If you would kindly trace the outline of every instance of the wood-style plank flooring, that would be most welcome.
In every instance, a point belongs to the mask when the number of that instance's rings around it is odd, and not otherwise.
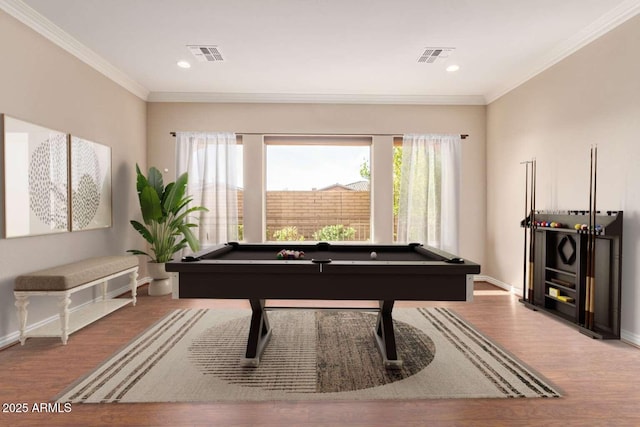
[[[594,340],[543,313],[531,311],[517,301],[517,297],[486,284],[476,284],[477,291],[473,303],[423,303],[423,305],[452,307],[480,330],[551,381],[563,391],[564,396],[557,399],[466,399],[330,402],[195,403],[113,404],[75,404],[68,413],[36,413],[18,414],[0,413],[0,426],[103,426],[395,426],[640,426],[640,349],[619,341]],[[193,300],[172,300],[170,296],[149,297],[144,286],[139,289],[138,306],[128,306],[71,335],[67,346],[63,346],[59,339],[29,339],[25,346],[16,345],[0,350],[0,400],[1,404],[26,403],[31,407],[36,403],[47,402],[77,379],[87,373],[172,309],[192,307],[249,307],[245,301]],[[408,302],[396,306],[412,306]]]

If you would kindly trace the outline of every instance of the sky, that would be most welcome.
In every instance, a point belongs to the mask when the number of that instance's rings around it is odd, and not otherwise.
[[[318,189],[338,183],[344,185],[363,180],[360,174],[360,166],[366,160],[369,164],[370,146],[321,146],[309,145],[303,146],[281,145],[266,145],[266,186],[268,191],[283,190],[307,190]]]

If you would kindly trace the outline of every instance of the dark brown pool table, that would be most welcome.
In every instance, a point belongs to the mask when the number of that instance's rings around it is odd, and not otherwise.
[[[473,275],[480,273],[480,265],[439,250],[416,243],[391,245],[326,243],[297,243],[293,242],[254,244],[232,243],[221,244],[177,261],[166,263],[166,271],[178,272],[178,298],[193,298],[249,299],[252,315],[244,365],[257,366],[262,352],[271,334],[265,303],[267,299],[290,300],[379,300],[378,318],[375,333],[386,368],[399,368],[403,364],[397,354],[391,313],[396,300],[424,301],[471,301],[473,294]],[[292,259],[278,259],[277,254],[284,249],[304,253],[304,258]]]

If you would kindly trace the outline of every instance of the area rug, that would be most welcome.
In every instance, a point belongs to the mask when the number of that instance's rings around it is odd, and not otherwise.
[[[242,367],[240,361],[244,355],[250,316],[249,310],[187,309],[173,311],[95,370],[56,397],[54,401],[80,403],[135,402],[190,402],[292,400],[342,400],[559,397],[561,393],[551,383],[484,336],[452,310],[440,308],[400,308],[393,311],[398,354],[403,361],[402,370],[385,369],[374,336],[376,314],[359,311],[310,310],[281,310],[268,312],[273,334],[256,368]]]

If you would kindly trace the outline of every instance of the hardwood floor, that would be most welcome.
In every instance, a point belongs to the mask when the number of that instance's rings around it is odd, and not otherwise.
[[[422,305],[451,307],[480,330],[551,381],[563,391],[563,397],[556,399],[463,399],[345,402],[296,402],[157,404],[75,404],[68,413],[31,413],[34,404],[46,403],[75,380],[87,373],[173,308],[200,307],[249,307],[245,301],[172,300],[170,296],[147,297],[146,286],[139,289],[138,306],[124,308],[70,336],[68,346],[63,346],[59,339],[29,339],[25,346],[15,345],[0,351],[0,399],[5,410],[9,404],[28,404],[29,414],[0,413],[0,426],[68,425],[89,426],[115,425],[164,426],[435,426],[443,425],[468,426],[640,426],[640,349],[619,341],[594,340],[542,313],[529,310],[517,301],[517,297],[486,284],[476,284],[477,293],[472,303],[431,303]],[[415,306],[408,302],[396,306]]]

